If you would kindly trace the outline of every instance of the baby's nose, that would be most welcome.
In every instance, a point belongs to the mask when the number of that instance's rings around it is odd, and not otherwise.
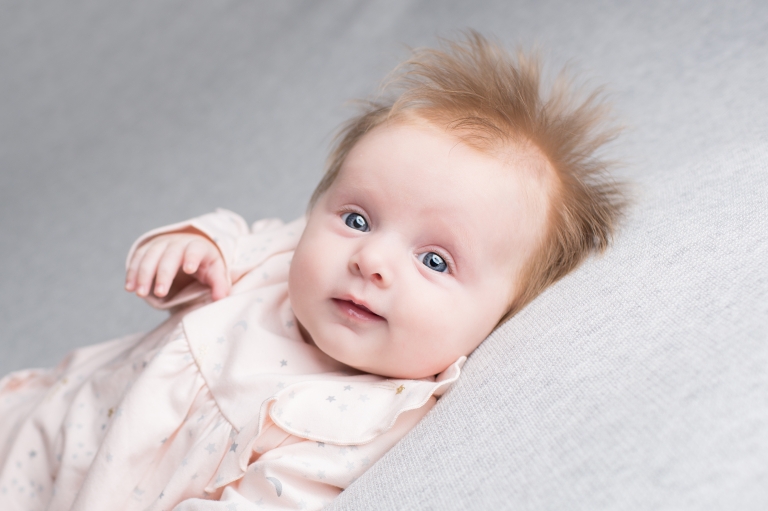
[[[370,243],[363,247],[354,254],[350,260],[350,271],[355,274],[369,280],[378,286],[383,287],[389,286],[392,282],[393,272],[390,261],[390,256],[387,250],[379,244]]]

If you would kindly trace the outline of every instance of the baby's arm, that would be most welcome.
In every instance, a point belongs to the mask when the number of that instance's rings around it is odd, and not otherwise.
[[[220,299],[231,294],[274,283],[263,274],[278,277],[285,267],[285,260],[295,248],[304,226],[303,217],[286,225],[275,219],[258,221],[250,227],[241,217],[227,210],[219,209],[212,213],[150,231],[139,238],[130,249],[126,264],[126,289],[144,298],[155,308],[173,310],[201,299]],[[258,268],[262,268],[275,258],[282,260],[272,270],[260,272],[258,278],[243,278]]]
[[[156,236],[136,249],[128,265],[126,276],[125,289],[130,292],[135,291],[138,296],[145,297],[152,291],[156,297],[161,298],[167,296],[172,285],[179,287],[186,285],[192,277],[201,283],[210,287],[213,300],[217,300],[227,296],[231,286],[227,277],[224,260],[216,245],[204,236],[190,230],[186,232],[179,232]]]

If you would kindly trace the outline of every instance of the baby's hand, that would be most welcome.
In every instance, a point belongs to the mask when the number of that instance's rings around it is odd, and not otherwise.
[[[125,289],[131,292],[135,291],[138,296],[147,297],[154,282],[153,294],[160,298],[167,296],[172,284],[184,285],[191,277],[210,287],[213,300],[224,298],[229,294],[230,288],[223,259],[216,246],[207,238],[199,234],[183,233],[176,233],[157,236],[138,248],[135,252],[129,264],[126,276]]]

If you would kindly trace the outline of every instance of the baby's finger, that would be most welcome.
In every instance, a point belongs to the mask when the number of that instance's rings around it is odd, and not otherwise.
[[[207,282],[211,289],[211,294],[214,301],[224,298],[230,293],[230,285],[226,273],[226,269],[223,260],[219,257],[207,268],[206,277]]]
[[[138,269],[136,292],[138,296],[143,297],[147,296],[151,287],[152,282],[156,274],[158,263],[168,244],[164,238],[159,238],[148,247],[142,259]]]
[[[136,249],[128,265],[126,272],[125,289],[130,292],[134,291],[136,287],[136,282],[139,266],[144,255],[147,249],[147,244],[144,244]]]
[[[206,259],[212,257],[211,250],[211,244],[205,240],[195,239],[187,244],[183,256],[183,261],[182,270],[187,274],[191,275],[197,272],[202,262]]]
[[[155,278],[154,293],[156,297],[162,297],[166,296],[177,273],[181,264],[186,246],[185,242],[177,241],[169,243],[159,259]]]

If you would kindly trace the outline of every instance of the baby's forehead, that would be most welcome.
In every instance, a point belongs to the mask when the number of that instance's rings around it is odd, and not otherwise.
[[[546,214],[549,196],[548,163],[536,146],[524,139],[492,144],[479,144],[478,140],[421,120],[408,119],[407,122],[389,122],[378,126],[359,141],[342,168],[341,177],[347,192],[364,197],[369,203],[373,213],[384,212],[407,222],[412,216],[427,221],[438,230],[444,230],[476,243],[480,242],[475,232],[493,225],[513,235],[522,230],[524,225],[541,225]]]
[[[526,137],[494,137],[464,129],[453,129],[414,115],[387,121],[377,126],[359,140],[348,156],[359,170],[372,174],[375,182],[378,173],[384,174],[393,171],[382,161],[399,158],[409,168],[405,180],[379,179],[375,190],[393,193],[415,192],[413,199],[432,194],[433,188],[454,192],[462,190],[446,190],[444,184],[467,187],[477,184],[490,183],[495,187],[505,188],[509,183],[516,183],[523,193],[518,199],[548,202],[557,181],[553,168],[543,151]],[[494,203],[492,194],[470,198],[487,203]],[[452,205],[458,209],[468,206],[466,202],[460,201]],[[513,198],[495,197],[503,203]],[[346,160],[341,170],[349,166]]]
[[[501,162],[507,172],[498,176],[498,179],[517,178],[534,180],[541,186],[553,187],[556,176],[553,166],[543,150],[527,136],[521,133],[510,132],[502,133],[493,129],[475,126],[466,126],[448,114],[442,115],[439,112],[433,115],[416,111],[405,111],[374,129],[394,128],[400,126],[408,126],[429,131],[436,135],[452,139],[457,146],[463,146],[489,158],[489,167],[493,167],[496,162]]]

